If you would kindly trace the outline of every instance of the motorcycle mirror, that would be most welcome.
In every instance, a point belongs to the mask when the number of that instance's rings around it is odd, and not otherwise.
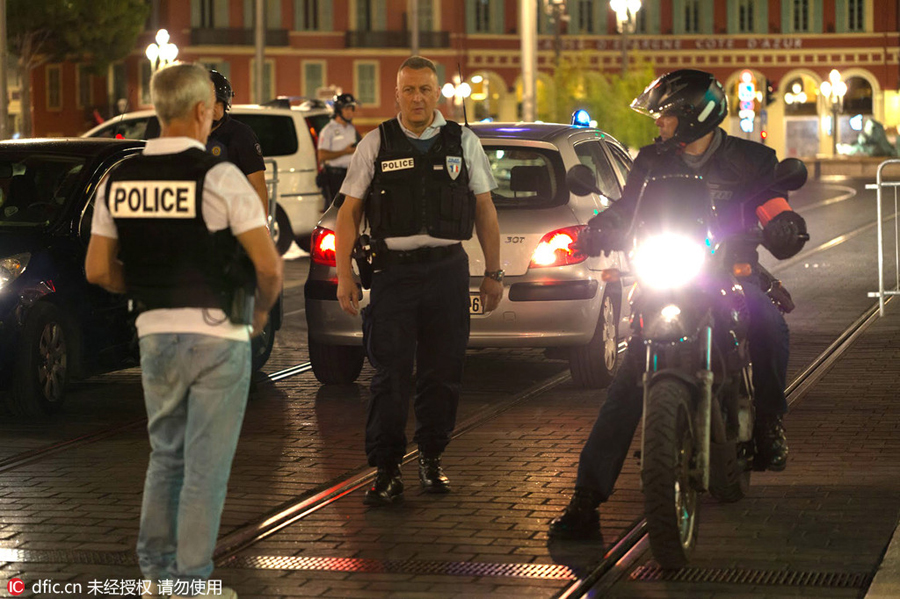
[[[775,169],[775,187],[780,190],[785,191],[796,190],[800,188],[806,183],[808,174],[806,166],[800,159],[794,158],[787,158],[778,163]]]
[[[569,189],[572,193],[578,196],[586,196],[592,193],[601,194],[601,192],[597,186],[595,177],[593,172],[587,165],[579,164],[570,168],[566,174],[566,182]]]

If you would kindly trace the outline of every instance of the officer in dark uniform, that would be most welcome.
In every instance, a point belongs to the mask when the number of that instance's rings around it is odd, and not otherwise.
[[[142,153],[118,164],[98,188],[85,267],[88,281],[118,293],[127,293],[141,311],[136,320],[151,453],[145,480],[137,552],[145,580],[173,580],[176,597],[202,592],[214,568],[212,559],[231,467],[246,406],[251,372],[250,335],[263,329],[281,286],[282,266],[265,224],[255,191],[234,165],[207,153],[204,145],[212,123],[214,92],[206,69],[200,65],[178,64],[157,72],[151,81],[151,96],[162,127],[161,138],[149,140]],[[223,588],[218,596],[237,599],[235,591]],[[159,594],[154,581],[150,593]]]
[[[210,70],[210,77],[216,90],[216,104],[213,125],[207,143],[207,149],[215,156],[232,162],[243,172],[257,192],[263,204],[264,211],[268,216],[268,191],[265,179],[265,166],[262,148],[254,131],[247,125],[230,117],[227,112],[230,108],[234,93],[231,85],[225,76],[215,70]]]
[[[352,123],[358,104],[353,96],[347,92],[334,96],[333,105],[334,111],[333,120],[323,127],[319,134],[317,154],[319,163],[323,165],[322,175],[323,179],[323,193],[325,197],[325,210],[329,207],[335,196],[340,190],[347,172],[352,156],[361,137]]]
[[[777,159],[774,151],[757,143],[727,135],[718,125],[727,117],[727,100],[720,83],[708,72],[681,69],[658,78],[630,105],[635,111],[654,117],[660,132],[655,144],[642,148],[630,172],[621,200],[592,219],[584,245],[589,254],[596,255],[605,250],[621,249],[621,231],[629,229],[641,186],[648,175],[699,174],[706,180],[715,199],[720,223],[737,232],[756,219],[758,205],[779,206],[781,211],[762,219],[767,240],[765,246],[780,260],[798,253],[805,242],[798,235],[806,232],[805,221],[772,191],[759,199],[759,204],[750,205],[743,202],[745,192],[756,189],[761,181],[773,181]],[[565,512],[550,523],[549,536],[560,538],[586,538],[597,534],[599,527],[598,505],[610,497],[642,413],[642,391],[638,380],[642,371],[643,345],[632,337],[622,363],[611,384],[604,403],[580,457],[575,492]],[[787,410],[785,394],[790,332],[782,315],[760,286],[744,285],[745,297],[751,320],[749,342],[756,399],[755,438],[759,463],[769,470],[779,471],[785,469],[788,451],[781,417]],[[755,245],[741,249],[746,254],[740,262],[759,263]]]
[[[403,489],[399,466],[407,446],[405,430],[410,396],[415,392],[416,442],[419,449],[419,479],[427,493],[447,493],[451,487],[441,468],[441,456],[454,428],[469,330],[469,262],[460,242],[477,233],[487,267],[480,289],[486,312],[497,307],[502,292],[497,215],[489,192],[496,186],[486,156],[477,137],[469,129],[445,120],[436,107],[440,95],[434,63],[419,56],[407,59],[398,70],[396,94],[401,113],[365,136],[358,146],[341,190],[345,197],[336,224],[338,286],[337,295],[342,308],[352,316],[358,313],[359,297],[349,261],[364,212],[371,231],[375,251],[369,304],[363,312],[363,336],[369,360],[375,369],[368,408],[365,447],[369,463],[378,469],[374,483],[365,496],[366,505],[384,505],[402,499]],[[413,384],[413,362],[418,370]]]

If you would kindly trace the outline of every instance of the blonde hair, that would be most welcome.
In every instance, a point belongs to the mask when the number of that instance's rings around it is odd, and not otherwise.
[[[151,100],[154,106],[157,116],[162,123],[168,125],[171,121],[187,117],[197,103],[202,103],[208,108],[214,101],[214,89],[208,70],[199,64],[191,63],[178,63],[155,72],[150,83]]]

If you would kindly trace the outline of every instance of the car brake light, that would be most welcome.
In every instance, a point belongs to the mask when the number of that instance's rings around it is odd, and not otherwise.
[[[311,260],[316,263],[334,267],[336,266],[336,239],[335,234],[332,230],[322,227],[316,227],[312,235],[311,243],[312,251]]]
[[[581,231],[586,228],[583,224],[578,226],[568,227],[552,231],[544,235],[531,257],[530,268],[551,267],[575,264],[585,261],[588,255],[572,247]]]

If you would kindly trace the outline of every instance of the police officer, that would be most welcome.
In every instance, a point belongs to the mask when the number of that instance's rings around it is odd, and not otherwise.
[[[378,468],[376,477],[364,500],[367,505],[384,505],[403,499],[400,463],[408,445],[405,431],[409,399],[413,392],[420,482],[427,493],[446,493],[451,489],[440,460],[454,427],[469,330],[469,263],[460,241],[470,238],[474,227],[484,255],[486,270],[479,290],[487,312],[499,305],[503,275],[499,259],[499,227],[490,192],[496,186],[486,156],[475,134],[446,119],[435,109],[440,95],[435,66],[430,60],[417,56],[407,59],[398,70],[396,94],[400,115],[381,124],[360,142],[341,190],[345,197],[336,224],[338,291],[340,305],[348,314],[357,315],[360,300],[349,262],[364,213],[376,248],[369,304],[363,312],[363,335],[369,361],[375,369],[368,408],[365,447],[369,464]],[[418,369],[413,387],[413,361]]]
[[[757,205],[744,204],[744,192],[756,189],[761,181],[773,181],[777,159],[774,151],[760,144],[727,135],[718,125],[727,117],[727,100],[720,83],[708,72],[681,69],[656,79],[631,105],[634,110],[653,117],[660,132],[655,144],[642,148],[630,172],[621,200],[589,221],[593,233],[586,235],[585,249],[594,256],[602,250],[620,249],[621,231],[630,226],[640,189],[647,175],[699,174],[706,180],[716,201],[719,223],[735,232],[757,217]],[[642,391],[640,385],[643,354],[641,340],[632,338],[580,457],[574,495],[564,513],[550,523],[549,536],[569,539],[593,536],[599,531],[598,505],[610,497],[642,413]],[[781,417],[787,410],[785,392],[789,346],[788,328],[780,311],[759,286],[743,285],[751,322],[749,340],[757,414],[755,433],[758,465],[775,472],[785,469],[788,451]],[[766,246],[780,260],[798,253],[805,242],[798,235],[807,231],[803,219],[772,191],[758,202],[784,210],[765,222]],[[745,249],[741,262],[758,263],[756,245]]]
[[[119,164],[98,188],[85,267],[88,280],[116,293],[127,293],[143,310],[136,319],[151,453],[145,481],[137,550],[143,576],[152,581],[175,580],[175,596],[193,595],[213,571],[212,559],[231,467],[246,404],[250,378],[250,324],[255,335],[262,329],[281,287],[282,263],[268,234],[256,192],[234,165],[208,153],[204,145],[212,123],[215,95],[207,70],[200,65],[178,64],[156,72],[151,81],[151,96],[162,127],[161,138],[149,140],[142,154]],[[225,588],[217,597],[237,598],[234,592]]]
[[[265,165],[262,149],[255,133],[248,125],[230,117],[227,112],[230,108],[234,93],[231,85],[227,78],[216,70],[210,70],[209,74],[216,91],[216,101],[213,125],[207,141],[207,148],[213,155],[227,160],[235,164],[246,176],[262,201],[265,214],[268,215],[268,191],[265,179]]]
[[[323,165],[325,209],[329,207],[334,197],[339,191],[346,175],[353,154],[360,139],[360,135],[352,123],[358,104],[353,96],[347,92],[334,96],[333,104],[334,110],[333,119],[319,132],[318,149],[317,155],[319,163]]]

